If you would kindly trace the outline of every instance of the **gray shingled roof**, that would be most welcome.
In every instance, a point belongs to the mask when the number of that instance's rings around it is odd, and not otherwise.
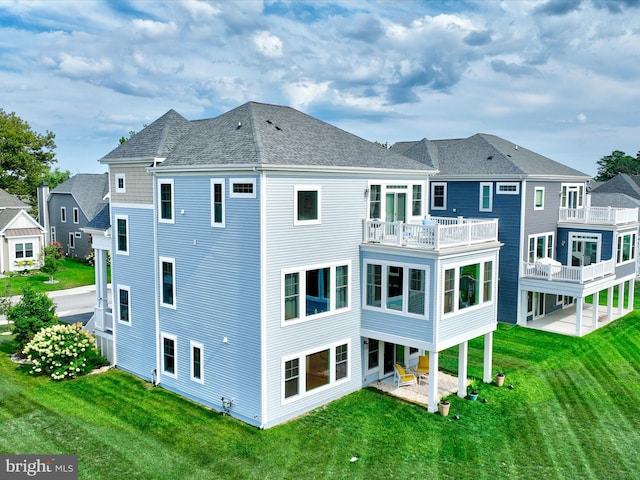
[[[619,174],[604,182],[595,182],[593,192],[598,194],[605,193],[617,193],[624,194],[637,199],[640,199],[640,175]]]
[[[289,107],[250,102],[215,118],[191,122],[192,126],[179,140],[160,168],[169,167],[219,165],[262,165],[348,167],[419,170],[430,171],[429,166],[398,154]]]
[[[192,128],[193,124],[182,116],[172,109],[119,146],[106,155],[101,161],[108,163],[109,160],[126,159],[140,159],[165,158],[186,132]]]
[[[433,168],[438,168],[439,163],[438,160],[438,150],[435,144],[425,138],[419,141],[407,142],[399,142],[393,145],[391,149],[393,151],[417,160]]]
[[[79,207],[88,219],[94,218],[103,208],[106,202],[105,197],[109,190],[108,174],[77,174],[50,191],[50,195],[61,194],[68,194],[72,195]]]
[[[105,231],[109,229],[111,225],[110,222],[110,210],[109,205],[107,202],[99,213],[90,220],[86,226],[86,228]]]
[[[541,175],[588,178],[588,175],[496,136],[487,134],[478,134],[462,139],[435,140],[429,141],[425,139],[420,142],[403,142],[397,149],[417,159],[427,150],[432,161],[437,162],[437,166],[441,175],[453,175],[476,176],[480,175],[521,176]],[[418,148],[417,143],[431,143],[428,149],[424,146]]]
[[[4,190],[0,188],[0,208],[12,208],[27,209],[30,207],[26,203],[22,202],[17,196],[10,194]]]

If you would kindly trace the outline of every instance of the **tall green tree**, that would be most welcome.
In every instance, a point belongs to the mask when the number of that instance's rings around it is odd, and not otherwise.
[[[40,134],[33,131],[28,123],[19,118],[15,113],[9,113],[0,107],[0,187],[12,194],[28,199],[29,203],[33,206],[37,205],[37,186],[49,171],[52,164],[57,162],[54,151],[56,147],[54,134],[48,131],[44,134]]]
[[[639,151],[635,158],[622,151],[616,150],[609,155],[603,157],[597,161],[598,168],[596,180],[600,181],[604,181],[609,179],[620,173],[623,173],[631,175],[636,175],[640,174],[640,153]]]
[[[52,189],[71,178],[72,174],[71,170],[62,170],[61,171],[59,167],[55,167],[55,169],[51,169],[43,175],[42,181],[46,183],[50,189]]]

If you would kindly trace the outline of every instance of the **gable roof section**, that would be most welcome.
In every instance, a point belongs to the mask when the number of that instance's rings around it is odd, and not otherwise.
[[[14,208],[27,209],[30,207],[26,203],[22,202],[18,197],[9,193],[2,189],[0,189],[0,208]]]
[[[148,160],[156,158],[165,158],[186,132],[191,129],[192,123],[172,109],[169,111],[109,153],[100,160],[101,163],[111,163],[119,161],[136,159],[137,160]]]
[[[102,210],[106,202],[105,197],[108,192],[109,188],[108,174],[77,174],[50,191],[50,195],[63,194],[68,194],[72,195],[79,207],[88,219],[91,219]]]
[[[17,219],[21,216],[27,219],[28,223],[32,225],[32,227],[18,227],[22,229],[35,229],[42,233],[46,230],[41,225],[27,213],[25,209],[19,208],[9,208],[0,210],[0,234],[5,234],[15,223]]]
[[[108,203],[103,206],[102,210],[95,215],[88,223],[85,228],[89,229],[105,231],[109,229],[111,225],[110,222],[110,208]]]
[[[588,175],[494,135],[484,134],[477,134],[464,139],[426,140],[421,141],[429,144],[418,149],[415,142],[411,145],[403,145],[399,147],[404,153],[418,159],[425,151],[429,152],[429,158],[435,160],[440,175],[447,176],[486,176],[495,177],[524,176],[571,177],[586,179]],[[406,144],[412,142],[402,142]]]
[[[391,150],[419,161],[433,168],[437,169],[439,164],[438,159],[438,150],[435,144],[425,138],[421,139],[423,140],[410,142],[398,142],[391,147]]]
[[[599,190],[591,191],[591,205],[595,207],[633,208],[640,208],[640,199],[621,193],[600,192]]]
[[[192,122],[192,127],[180,140],[162,164],[161,169],[170,168],[226,165],[316,167],[328,168],[337,167],[375,168],[399,170],[419,170],[427,172],[431,170],[427,165],[391,151],[289,107],[250,102],[215,118]]]

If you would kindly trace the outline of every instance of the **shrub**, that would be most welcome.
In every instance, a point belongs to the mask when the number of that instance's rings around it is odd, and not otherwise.
[[[48,327],[57,323],[57,316],[54,311],[56,307],[54,303],[45,293],[37,292],[28,286],[23,289],[23,295],[20,301],[7,309],[7,319],[13,323],[13,330],[20,349],[22,349],[34,336],[39,331],[43,328]]]
[[[40,330],[26,346],[22,352],[32,363],[31,373],[48,375],[55,380],[62,380],[66,378],[73,378],[85,374],[98,367],[108,364],[95,347],[95,339],[90,333],[82,329],[81,323],[67,325],[59,324]]]

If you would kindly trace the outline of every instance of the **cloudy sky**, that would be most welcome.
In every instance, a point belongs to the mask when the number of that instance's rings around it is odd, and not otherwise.
[[[288,105],[372,141],[388,142],[467,137],[479,132],[495,134],[594,176],[597,160],[617,149],[635,156],[640,148],[640,0],[561,0],[285,1],[111,0],[0,0],[0,108],[17,114],[37,132],[51,131],[56,135],[58,166],[76,173],[99,173],[106,169],[96,161],[118,145],[118,138],[151,122],[172,108],[189,119],[214,117],[248,101]]]

